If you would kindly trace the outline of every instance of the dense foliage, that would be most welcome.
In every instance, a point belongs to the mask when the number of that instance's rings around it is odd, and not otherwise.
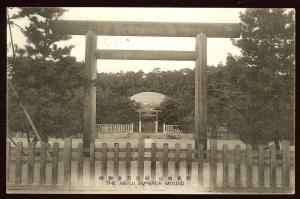
[[[243,141],[254,144],[283,139],[294,140],[294,80],[295,60],[294,13],[281,9],[247,9],[241,16],[242,29],[240,38],[232,41],[235,45],[241,49],[241,56],[228,55],[226,65],[207,66],[208,125],[214,132],[219,126],[227,127],[229,131],[238,134]],[[22,101],[28,110],[39,132],[45,137],[49,135],[64,136],[80,132],[82,127],[83,95],[83,89],[82,70],[85,64],[77,62],[75,58],[68,55],[72,47],[57,48],[55,42],[69,38],[63,35],[55,35],[49,30],[50,22],[63,14],[64,10],[57,8],[22,8],[19,16],[28,17],[31,22],[25,33],[28,39],[28,44],[25,49],[18,49],[16,59],[9,58],[9,74]],[[138,115],[135,111],[137,107],[128,97],[138,93],[149,91],[162,93],[169,98],[161,104],[160,123],[179,124],[186,133],[194,130],[194,106],[195,72],[190,69],[183,69],[176,71],[161,71],[157,68],[146,74],[142,71],[137,72],[99,73],[97,83],[97,123],[129,123],[138,121]],[[30,131],[30,127],[14,95],[8,89],[8,127],[10,131]],[[38,21],[41,16],[44,20]]]

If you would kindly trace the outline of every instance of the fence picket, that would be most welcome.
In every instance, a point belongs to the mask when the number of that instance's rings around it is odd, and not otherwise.
[[[217,143],[215,139],[212,139],[210,143],[211,144],[210,153],[210,178],[209,183],[210,187],[214,188],[216,186],[217,174],[217,166],[216,155]]]
[[[89,167],[90,179],[89,177],[90,184],[94,184],[95,182],[95,142],[91,142],[90,145],[90,155],[89,160],[90,160]]]
[[[191,174],[192,162],[192,146],[191,144],[187,144],[186,159],[186,179],[187,177],[186,181],[188,185],[189,184],[191,183],[191,176],[192,172]]]
[[[52,184],[57,184],[58,182],[58,169],[59,153],[59,143],[56,142],[54,143],[53,144],[52,162]]]
[[[152,143],[151,146],[151,179],[154,180],[156,179],[156,143]]]
[[[22,142],[18,142],[17,145],[16,161],[15,178],[15,184],[21,184],[21,180],[22,168],[22,156],[23,144]]]
[[[270,186],[274,188],[276,187],[276,167],[277,169],[276,160],[276,152],[275,145],[272,145],[270,148]]]
[[[289,142],[287,140],[283,140],[282,143],[282,163],[283,161],[282,168],[282,186],[285,187],[289,187],[290,183],[289,184],[290,179],[289,170]]]
[[[84,144],[80,143],[78,145],[78,156],[77,171],[77,182],[78,184],[82,184],[83,182],[83,145]]]
[[[263,145],[258,145],[258,184],[260,188],[263,188],[264,186],[264,150]]]
[[[30,143],[29,144],[28,159],[27,181],[28,184],[32,184],[33,183],[34,171],[34,155],[35,147],[33,142],[32,142]]]
[[[107,145],[108,144],[104,143],[102,145],[102,158],[101,169],[102,175],[105,179],[106,181],[107,177]]]
[[[120,144],[116,143],[114,145],[114,176],[117,177],[118,177],[119,173],[119,145]]]
[[[71,154],[72,142],[71,138],[65,138],[64,147],[64,184],[66,189],[70,189],[69,188],[71,180]]]
[[[138,176],[142,179],[144,176],[144,140],[141,138],[139,138],[138,149]]]
[[[252,166],[253,162],[252,155],[252,146],[249,144],[247,144],[246,147],[246,167],[247,177],[246,175],[247,183],[247,187],[253,187],[252,176]]]
[[[180,144],[178,143],[176,144],[175,145],[175,176],[177,177],[179,176],[180,164]]]
[[[203,184],[203,144],[199,144],[198,153],[198,185],[202,186]]]
[[[235,148],[235,186],[236,188],[240,188],[241,186],[241,170],[240,172],[241,167],[240,164],[241,166],[240,153],[240,145],[236,145]]]
[[[163,175],[164,179],[166,179],[168,175],[168,145],[166,142],[163,146]]]
[[[42,142],[40,148],[40,184],[45,184],[46,176],[46,164],[47,154],[47,150],[48,144],[44,142]]]
[[[228,155],[228,147],[227,145],[223,145],[223,187],[225,188],[229,187],[229,166],[228,162],[229,164]]]
[[[131,174],[131,145],[132,144],[128,143],[127,142],[126,147],[125,162],[126,176],[130,176]]]

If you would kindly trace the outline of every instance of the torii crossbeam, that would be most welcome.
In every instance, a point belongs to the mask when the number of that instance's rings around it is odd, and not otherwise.
[[[96,121],[96,88],[95,81],[97,77],[97,59],[129,59],[133,60],[137,59],[156,60],[186,60],[195,61],[195,131],[196,147],[201,143],[206,149],[207,141],[207,104],[206,81],[207,51],[207,37],[230,38],[236,38],[240,36],[240,23],[202,23],[146,22],[98,21],[86,21],[66,20],[54,21],[52,27],[52,31],[58,31],[61,33],[69,35],[86,35],[85,69],[87,82],[86,80],[84,87],[84,113],[83,136],[83,144],[84,148],[89,148],[89,144],[95,141]],[[101,50],[97,49],[97,35],[116,36],[148,36],[171,37],[196,37],[196,47],[195,51],[152,51],[120,50]]]

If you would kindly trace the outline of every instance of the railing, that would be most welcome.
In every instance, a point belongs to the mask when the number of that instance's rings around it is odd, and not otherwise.
[[[105,132],[133,132],[133,123],[129,124],[96,124],[96,130],[98,133]]]
[[[163,133],[182,133],[182,130],[179,129],[179,125],[166,125],[164,122],[163,124]]]
[[[128,176],[133,176],[132,181],[162,180],[164,186],[171,181],[182,183],[186,186],[196,186],[197,191],[231,192],[280,193],[294,191],[294,182],[290,176],[294,176],[295,164],[294,150],[290,152],[289,141],[281,141],[282,150],[276,152],[274,144],[267,150],[260,144],[257,150],[252,149],[252,145],[247,145],[245,150],[241,150],[240,145],[231,146],[224,145],[220,151],[216,140],[211,140],[210,150],[203,150],[203,146],[199,144],[199,149],[193,149],[192,144],[182,145],[178,143],[172,146],[167,143],[152,143],[150,148],[146,148],[143,141],[128,143],[120,148],[119,143],[102,143],[101,147],[91,143],[89,151],[85,153],[81,143],[72,143],[72,138],[66,138],[62,147],[58,143],[54,143],[50,146],[43,142],[39,148],[30,143],[29,148],[23,148],[22,142],[18,142],[17,147],[11,147],[11,142],[7,143],[6,163],[7,185],[7,190],[23,192],[27,189],[31,192],[63,191],[110,190],[115,186],[110,186],[108,182],[119,183]],[[128,190],[130,186],[121,185],[116,188]],[[173,171],[169,169],[170,162],[174,162]],[[53,172],[46,172],[46,168],[51,169]],[[162,144],[162,149],[156,146]],[[138,147],[131,147],[136,143]],[[180,166],[183,161],[184,167]],[[167,186],[159,187],[165,189]],[[138,176],[139,180],[134,177]]]

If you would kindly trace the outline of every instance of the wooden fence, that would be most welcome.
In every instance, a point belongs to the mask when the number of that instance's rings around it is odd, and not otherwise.
[[[179,125],[166,125],[164,122],[163,124],[163,133],[182,133],[182,130],[179,129]]]
[[[96,124],[96,130],[98,133],[105,132],[133,132],[133,123],[129,124]]]
[[[209,164],[209,186],[207,190],[215,192],[258,192],[277,193],[293,192],[294,188],[291,184],[290,173],[292,168],[294,168],[294,152],[290,150],[288,141],[282,141],[282,150],[276,151],[274,145],[267,149],[260,145],[258,146],[258,150],[254,150],[251,145],[247,145],[245,150],[240,150],[240,145],[236,145],[233,151],[227,145],[223,145],[222,150],[217,150],[217,145],[216,140],[211,140],[210,150],[203,150],[202,144],[197,150],[193,149],[191,144],[182,147],[179,143],[175,144],[175,148],[170,149],[167,143],[163,144],[163,148],[158,148],[156,143],[152,143],[151,148],[145,148],[144,143],[140,140],[137,148],[132,148],[130,143],[127,143],[125,148],[120,148],[118,143],[114,144],[113,148],[109,148],[107,143],[103,143],[100,148],[96,148],[95,144],[91,144],[89,152],[85,152],[80,142],[77,147],[72,146],[72,138],[67,138],[64,142],[64,146],[60,148],[58,143],[54,143],[51,147],[47,143],[42,143],[40,148],[36,148],[31,143],[28,148],[22,148],[22,142],[18,142],[17,147],[12,147],[10,142],[7,143],[6,161],[7,187],[7,191],[29,191],[33,192],[37,191],[40,193],[44,191],[73,191],[100,190],[105,187],[96,185],[97,176],[95,175],[96,167],[96,162],[101,162],[101,176],[108,180],[108,162],[113,162],[113,176],[119,176],[120,167],[125,170],[125,175],[130,177],[132,168],[133,162],[137,162],[137,175],[143,179],[145,169],[144,165],[147,161],[151,163],[150,171],[151,175],[151,181],[157,179],[158,168],[158,164],[162,163],[162,175],[165,181],[170,171],[169,166],[170,161],[174,163],[174,169],[173,173],[178,176],[181,169],[185,169],[186,173],[186,184],[189,185],[196,175],[196,180],[199,193],[204,182],[204,164]],[[89,180],[88,184],[83,183],[83,170],[85,161],[89,161]],[[217,164],[222,163],[222,186],[217,186]],[[241,165],[246,163],[246,186],[241,186]],[[75,182],[71,182],[71,164],[75,162],[77,163],[75,171],[77,177]],[[265,186],[265,180],[264,174],[266,165],[270,170],[270,174],[269,185]],[[51,182],[46,184],[46,167],[51,165]],[[254,186],[253,175],[254,165],[258,170],[258,186]],[[276,168],[281,168],[281,176],[282,184],[278,185],[277,175]],[[39,170],[39,180],[37,184],[33,182],[35,170]],[[63,162],[63,170],[61,174],[58,168],[58,162]],[[229,164],[234,164],[234,173],[229,173]],[[229,177],[234,175],[234,184],[229,186]],[[192,172],[192,165],[196,165],[197,169],[196,174]],[[59,174],[63,176],[63,181],[58,183]],[[10,172],[12,165],[14,165],[14,173]],[[9,175],[14,175],[14,181],[8,179],[11,179]],[[35,163],[39,163],[39,168],[35,168]],[[27,170],[24,170],[23,165],[27,165]],[[182,162],[185,163],[185,168],[182,168]],[[145,154],[150,152],[150,157]],[[26,176],[24,181],[24,172]]]

